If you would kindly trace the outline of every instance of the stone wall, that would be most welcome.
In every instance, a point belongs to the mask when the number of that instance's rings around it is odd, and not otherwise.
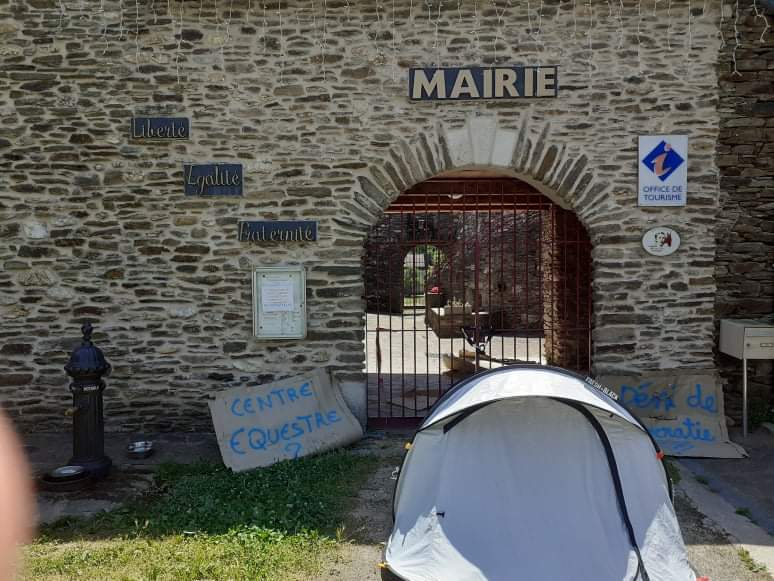
[[[591,250],[581,225],[570,211],[560,209],[553,212],[550,219],[543,223],[544,238],[553,242],[542,246],[543,276],[543,286],[547,291],[543,306],[545,348],[548,364],[572,370],[582,374],[588,374],[590,358],[588,335],[592,313],[591,296],[583,290],[589,288],[592,271]],[[620,342],[598,348],[598,352],[603,350],[621,355],[634,352],[637,346],[632,343]]]
[[[478,165],[511,171],[580,216],[594,245],[594,365],[597,373],[714,366],[714,233],[719,199],[716,166],[718,13],[678,0],[641,10],[632,2],[455,3],[383,2],[139,2],[82,2],[54,0],[5,0],[0,3],[0,306],[0,399],[23,428],[65,428],[68,396],[63,366],[83,320],[95,322],[95,338],[115,368],[105,396],[109,430],[210,428],[206,397],[224,386],[267,381],[318,366],[329,366],[355,409],[365,409],[362,371],[364,310],[361,256],[365,235],[399,192],[447,169]],[[406,98],[408,66],[495,64],[559,64],[560,87],[558,99],[476,102],[411,102]],[[308,338],[300,341],[269,342],[252,339],[250,275],[255,265],[302,263],[308,267]],[[689,207],[675,211],[637,208],[637,134],[678,132],[690,135]],[[198,198],[183,195],[183,162],[244,163],[244,197]],[[236,241],[239,219],[319,219],[319,241],[274,247]],[[128,129],[132,115],[191,117],[191,140],[151,144],[129,142]],[[667,258],[649,257],[640,247],[641,231],[661,222],[679,229],[684,242],[681,251]],[[623,343],[635,345],[624,354],[611,347]]]
[[[407,255],[417,246],[434,245],[446,252],[459,228],[457,221],[452,215],[439,213],[430,215],[405,213],[386,213],[378,223],[373,226],[364,244],[363,261],[366,307],[367,312],[385,314],[399,314],[403,312],[404,296],[422,293],[436,285],[447,286],[447,277],[440,278],[436,268],[430,275],[427,271],[416,289],[406,289],[404,283],[404,273]]]
[[[484,208],[479,215],[469,213],[457,217],[457,242],[448,248],[446,261],[440,268],[440,280],[449,300],[457,300],[471,305],[473,309],[494,313],[492,324],[501,328],[543,330],[542,306],[543,290],[539,279],[541,263],[538,250],[541,244],[552,244],[550,239],[541,239],[540,223],[549,212],[531,211],[488,211]]]
[[[367,239],[363,258],[366,306],[368,313],[399,314],[403,312],[404,297],[424,293],[437,286],[443,296],[442,307],[451,301],[468,302],[474,309],[498,313],[495,325],[502,328],[542,330],[543,290],[540,278],[539,245],[551,245],[551,239],[541,239],[539,224],[541,219],[540,212],[492,211],[490,216],[485,207],[478,219],[470,213],[395,214],[389,212],[372,230]],[[432,245],[440,251],[439,260],[420,275],[412,286],[406,287],[404,280],[409,255],[413,248]]]
[[[766,16],[763,6],[756,11],[750,2],[740,3],[740,13],[729,10],[726,15],[724,31],[725,43],[719,59],[720,112],[721,120],[717,161],[719,167],[722,209],[717,226],[717,259],[715,271],[718,288],[716,329],[721,318],[745,318],[774,320],[774,36],[769,29],[764,35],[765,17],[772,23],[774,15],[770,9]],[[757,423],[774,403],[774,367],[771,361],[758,361],[749,363],[748,376],[751,419]],[[716,360],[726,388],[726,413],[737,420],[741,420],[741,361],[719,353]]]

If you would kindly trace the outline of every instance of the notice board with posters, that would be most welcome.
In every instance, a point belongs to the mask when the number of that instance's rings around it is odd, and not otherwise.
[[[289,266],[285,267],[257,267],[253,274],[253,316],[254,336],[263,339],[283,339],[304,338],[306,334],[306,294],[305,271],[303,266]]]
[[[220,450],[225,465],[235,471],[247,470],[347,445],[361,439],[363,432],[361,425],[351,412],[339,390],[325,370],[316,371],[259,386],[238,387],[219,392],[209,405]]]

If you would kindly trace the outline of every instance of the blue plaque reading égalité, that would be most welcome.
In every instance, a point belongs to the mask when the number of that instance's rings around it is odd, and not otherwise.
[[[241,164],[232,164],[221,163],[217,164],[184,164],[185,194],[188,196],[241,196],[243,191],[243,176]]]

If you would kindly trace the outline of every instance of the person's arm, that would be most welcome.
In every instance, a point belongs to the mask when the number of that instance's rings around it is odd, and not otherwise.
[[[30,540],[34,528],[33,495],[31,475],[21,446],[10,422],[0,409],[0,581],[7,581],[13,579],[17,568],[17,559],[20,545]]]

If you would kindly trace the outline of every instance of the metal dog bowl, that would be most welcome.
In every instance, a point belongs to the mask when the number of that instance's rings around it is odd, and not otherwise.
[[[92,483],[92,476],[89,470],[82,466],[74,465],[67,465],[56,468],[45,474],[40,479],[41,487],[46,490],[54,492],[67,492],[81,489]]]
[[[153,443],[152,441],[135,441],[127,445],[127,454],[130,458],[137,459],[141,459],[146,458],[153,454],[154,450]]]
[[[67,465],[56,468],[48,473],[48,474],[52,480],[63,481],[77,480],[88,474],[88,470],[82,466],[74,465]]]

